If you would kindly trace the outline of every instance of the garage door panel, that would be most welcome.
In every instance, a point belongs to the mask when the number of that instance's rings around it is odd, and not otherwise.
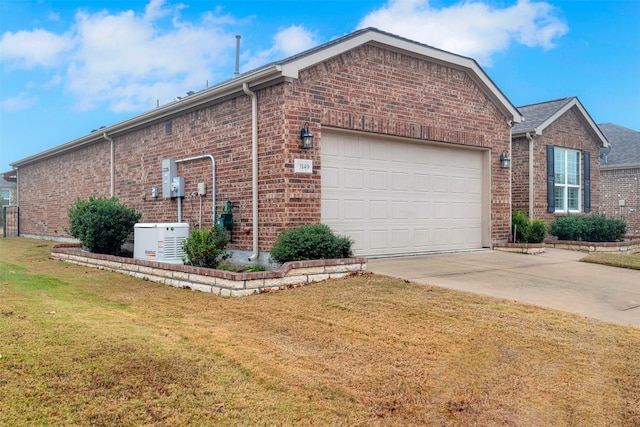
[[[389,233],[389,230],[383,229],[374,229],[369,232],[369,236],[370,248],[374,250],[386,250],[389,246],[389,242],[387,237]]]
[[[363,178],[363,171],[360,169],[344,169],[344,186],[347,188],[362,189],[364,181]]]
[[[411,233],[409,229],[403,228],[396,228],[391,231],[391,245],[393,249],[402,251],[403,252],[411,247]]]
[[[326,131],[323,135],[321,158],[322,196],[322,222],[327,224],[339,234],[350,235],[354,240],[354,254],[367,256],[405,254],[478,248],[482,247],[482,212],[483,206],[482,153],[474,150],[393,141],[353,135],[342,135]],[[325,154],[325,146],[329,147],[329,152]]]
[[[321,214],[322,218],[328,221],[338,221],[340,218],[339,212],[340,200],[336,199],[325,199],[322,201]]]
[[[377,170],[369,171],[369,186],[368,184],[369,189],[378,189],[382,190],[388,188],[388,172],[384,171]]]

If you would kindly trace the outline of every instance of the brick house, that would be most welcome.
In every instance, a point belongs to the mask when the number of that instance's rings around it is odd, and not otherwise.
[[[18,172],[22,235],[66,240],[67,211],[76,198],[111,195],[142,213],[142,222],[176,222],[179,216],[193,227],[211,227],[215,210],[227,200],[232,202],[234,222],[232,245],[236,258],[264,261],[279,232],[304,223],[324,223],[355,240],[355,255],[370,256],[409,254],[481,248],[508,239],[510,224],[510,170],[500,168],[499,154],[510,149],[510,127],[522,119],[518,111],[488,77],[476,61],[368,27],[282,61],[272,63],[186,97],[12,164]],[[178,177],[184,178],[184,198],[164,197],[162,161],[166,159],[174,159]],[[301,128],[307,123],[314,136],[312,149],[301,148]],[[207,184],[205,196],[198,195],[198,183]]]
[[[9,172],[0,174],[0,210],[4,206],[12,204],[12,202],[15,198],[16,188],[17,186],[15,181],[13,178],[13,172]]]
[[[610,143],[611,148],[603,151],[600,164],[601,178],[601,200],[600,211],[604,213],[609,217],[621,217],[627,222],[627,234],[636,236],[640,236],[640,132],[613,124],[607,123],[598,125]]]
[[[512,131],[512,199],[513,209],[527,212],[530,218],[540,219],[550,222],[560,216],[571,214],[580,214],[597,211],[600,204],[600,173],[599,153],[601,148],[609,146],[607,140],[576,96],[518,107],[524,118],[522,122],[515,125]]]

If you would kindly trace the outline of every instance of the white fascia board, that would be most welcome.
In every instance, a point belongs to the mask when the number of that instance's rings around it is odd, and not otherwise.
[[[522,122],[523,118],[519,112],[490,79],[475,60],[394,36],[374,31],[369,31],[329,47],[282,64],[282,74],[287,77],[298,78],[299,71],[358,47],[367,43],[372,43],[382,47],[402,52],[410,56],[426,58],[430,61],[460,69],[467,72],[509,119],[516,123]]]
[[[127,132],[155,122],[166,120],[187,111],[195,109],[202,105],[214,102],[219,99],[244,93],[241,86],[246,82],[254,86],[276,79],[281,76],[281,66],[273,65],[222,83],[177,101],[171,102],[161,107],[154,109],[132,118],[98,130],[69,142],[9,164],[13,167],[19,167],[83,146],[98,142],[105,141],[103,135],[113,136]]]
[[[606,165],[600,165],[600,170],[603,171],[611,171],[629,169],[640,169],[640,163],[637,163],[633,164],[628,164]]]
[[[537,128],[535,130],[537,135],[541,135],[544,129],[550,125],[558,119],[570,109],[575,106],[576,106],[581,113],[583,121],[591,131],[601,142],[604,149],[610,146],[608,141],[594,122],[577,97],[575,97],[558,110]]]

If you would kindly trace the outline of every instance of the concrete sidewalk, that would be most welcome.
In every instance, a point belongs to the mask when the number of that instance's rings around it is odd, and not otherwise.
[[[528,255],[488,250],[480,251],[394,258],[368,259],[367,270],[376,274],[386,275],[437,286],[523,302],[574,313],[618,324],[640,326],[640,271],[579,262],[586,254],[581,252],[547,248],[545,253],[537,255]]]

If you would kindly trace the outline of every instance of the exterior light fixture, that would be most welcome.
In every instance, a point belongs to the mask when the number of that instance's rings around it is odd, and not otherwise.
[[[309,122],[306,122],[304,126],[300,131],[300,148],[305,149],[312,149],[313,147],[313,135],[309,130]]]
[[[500,155],[501,168],[505,169],[509,169],[511,164],[511,160],[507,151],[508,150],[504,150]]]

